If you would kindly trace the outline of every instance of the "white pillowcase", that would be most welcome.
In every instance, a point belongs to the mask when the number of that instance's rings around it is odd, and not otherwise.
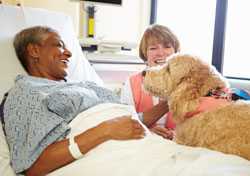
[[[1,28],[0,37],[0,56],[1,60],[0,69],[0,81],[1,85],[0,90],[0,99],[2,98],[4,93],[13,85],[13,81],[17,74],[25,74],[25,72],[18,60],[15,54],[13,46],[13,39],[15,34],[21,30],[28,27],[39,25],[45,25],[57,30],[60,35],[64,41],[68,49],[72,52],[72,56],[70,60],[68,71],[68,75],[67,80],[70,82],[79,82],[87,80],[95,82],[100,85],[103,85],[103,82],[100,78],[96,73],[94,69],[89,63],[87,59],[83,55],[81,48],[74,30],[72,21],[70,16],[66,15],[62,13],[50,11],[43,9],[27,7],[22,7],[3,5],[0,4],[0,24]]]
[[[0,58],[1,62],[0,67],[0,102],[5,92],[6,92],[10,89],[14,82],[15,77],[19,74],[26,74],[26,73],[19,62],[15,54],[13,46],[13,38],[16,33],[25,28],[37,25],[45,25],[57,30],[65,42],[67,46],[72,52],[71,62],[69,65],[68,74],[68,78],[69,82],[77,82],[86,80],[93,81],[100,85],[104,84],[99,77],[86,59],[85,59],[76,36],[74,32],[72,20],[69,16],[62,13],[49,11],[44,9],[25,7],[24,8],[15,6],[4,5],[0,4],[0,24],[1,28],[0,37]],[[6,142],[5,137],[2,130],[2,126],[0,123],[0,176],[11,176],[15,175],[10,165],[9,151]]]
[[[3,176],[15,176],[15,174],[13,170],[10,165],[10,159],[8,145],[7,145],[5,137],[3,131],[1,121],[0,124],[0,175]]]

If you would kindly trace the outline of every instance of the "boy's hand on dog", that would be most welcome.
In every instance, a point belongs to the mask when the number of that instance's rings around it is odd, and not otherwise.
[[[152,132],[161,136],[166,139],[172,140],[174,136],[174,133],[172,129],[165,128],[160,126],[155,126],[151,128],[150,127],[150,131],[152,131]]]

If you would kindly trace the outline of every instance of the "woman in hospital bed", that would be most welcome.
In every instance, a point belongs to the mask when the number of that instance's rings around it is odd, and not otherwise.
[[[16,53],[21,63],[30,76],[17,76],[15,85],[10,91],[4,106],[4,116],[6,136],[10,149],[12,166],[17,174],[23,172],[27,175],[44,175],[71,162],[80,157],[96,146],[110,139],[118,140],[139,139],[144,137],[144,130],[138,122],[128,116],[124,116],[105,121],[94,127],[72,138],[71,145],[69,140],[65,138],[69,131],[67,124],[80,112],[92,106],[105,102],[117,102],[116,98],[111,92],[92,83],[67,84],[65,80],[67,64],[70,62],[71,53],[66,47],[57,32],[51,28],[38,26],[36,27],[28,28],[17,34],[14,40],[14,45]],[[74,109],[67,111],[71,104],[67,104],[70,100],[75,105]],[[18,104],[26,105],[22,110],[18,108]],[[26,111],[34,111],[32,117],[28,118],[29,112]],[[41,104],[46,102],[48,109]],[[50,116],[52,111],[53,115],[49,118],[44,116]],[[50,101],[54,98],[55,101],[61,101],[61,102]],[[59,110],[53,106],[58,106]],[[12,114],[17,112],[17,116]],[[60,103],[64,103],[62,107]]]
[[[82,175],[112,175],[116,176],[129,175],[155,176],[160,175],[210,176],[217,175],[245,176],[250,175],[250,162],[241,158],[205,149],[182,146],[168,140],[163,140],[160,136],[147,134],[143,126],[136,120],[131,119],[129,115],[119,116],[117,112],[119,107],[112,111],[106,111],[106,115],[102,113],[91,115],[91,109],[106,103],[117,103],[118,98],[110,91],[91,82],[68,84],[65,79],[67,64],[70,60],[71,53],[66,47],[57,32],[47,27],[33,27],[24,30],[17,34],[14,40],[14,46],[18,57],[29,76],[17,76],[14,87],[10,90],[4,105],[4,117],[6,137],[10,150],[11,164],[16,173],[38,176],[48,174],[53,176]],[[85,130],[74,132],[73,126],[85,126]],[[89,123],[99,115],[100,122]],[[81,113],[86,113],[80,117],[86,121],[78,121]],[[130,139],[141,139],[139,140],[128,140]],[[108,120],[107,116],[112,117]]]

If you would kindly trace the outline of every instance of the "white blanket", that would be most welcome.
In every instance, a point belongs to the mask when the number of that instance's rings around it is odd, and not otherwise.
[[[140,140],[120,141],[109,141],[102,144],[89,152],[81,159],[51,173],[50,176],[67,176],[71,175],[78,176],[98,176],[102,175],[115,176],[156,176],[160,175],[171,176],[213,176],[217,175],[224,176],[250,176],[250,162],[237,156],[224,154],[206,149],[189,147],[176,144],[172,141],[166,140],[156,135],[150,134],[148,133],[145,138]],[[74,129],[70,135],[74,135],[98,124],[102,121],[108,119],[118,116],[133,113],[133,109],[129,106],[114,104],[101,104],[90,109],[80,114],[71,124]]]

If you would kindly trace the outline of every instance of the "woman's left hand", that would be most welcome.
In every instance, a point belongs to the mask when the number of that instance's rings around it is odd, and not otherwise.
[[[151,128],[150,127],[150,131],[151,131],[161,136],[166,139],[172,140],[174,135],[174,133],[172,129],[165,128],[160,126],[155,126]]]

